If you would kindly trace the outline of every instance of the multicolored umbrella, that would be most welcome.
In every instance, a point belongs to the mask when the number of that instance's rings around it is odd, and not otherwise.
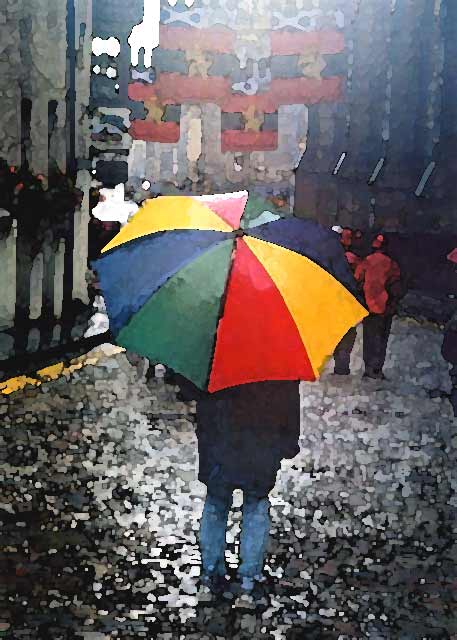
[[[163,196],[148,201],[119,233],[103,250],[103,256],[95,263],[104,296],[112,330],[119,345],[173,369],[192,381],[197,387],[213,392],[228,387],[265,380],[316,380],[343,335],[366,316],[367,312],[358,299],[354,280],[336,234],[311,220],[280,217],[257,203],[255,214],[250,206],[249,220],[242,220],[249,194],[244,192],[207,196]]]

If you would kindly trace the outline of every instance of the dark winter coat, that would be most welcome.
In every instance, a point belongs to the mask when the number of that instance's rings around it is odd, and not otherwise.
[[[197,434],[199,454],[199,480],[210,488],[224,483],[265,497],[273,488],[282,459],[292,458],[299,453],[300,416],[299,383],[290,381],[272,381],[249,384],[223,390],[213,394],[204,394],[179,379],[184,398],[197,400]]]

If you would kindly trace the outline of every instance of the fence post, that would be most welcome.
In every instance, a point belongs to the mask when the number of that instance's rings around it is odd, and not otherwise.
[[[17,221],[12,219],[10,230],[5,236],[0,239],[0,263],[2,266],[3,275],[0,279],[0,328],[8,328],[14,325],[16,298],[16,249],[17,227]],[[4,217],[12,215],[5,211]]]
[[[56,236],[56,230],[49,228],[44,235],[43,245],[42,249],[44,258],[43,289],[43,303],[42,316],[49,320],[53,318],[54,308],[54,296],[55,274],[55,261],[58,244]]]
[[[83,192],[83,199],[79,208],[75,210],[74,217],[74,234],[73,257],[73,287],[72,298],[81,300],[85,304],[89,304],[88,285],[86,280],[88,253],[88,246],[89,210],[89,193],[91,181],[91,176],[87,170],[79,170],[77,176],[76,186]]]
[[[34,320],[39,319],[42,313],[43,303],[43,288],[44,266],[44,257],[43,252],[39,252],[34,258],[30,274],[30,296],[29,319]]]
[[[60,238],[54,261],[55,268],[54,273],[54,294],[53,309],[55,318],[60,319],[62,313],[63,303],[63,284],[65,260],[65,239]]]

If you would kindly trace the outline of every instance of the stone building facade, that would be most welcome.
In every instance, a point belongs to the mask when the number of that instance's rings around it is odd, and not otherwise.
[[[308,146],[297,173],[297,209],[328,223],[336,222],[360,227],[407,233],[457,230],[457,148],[455,143],[457,132],[457,86],[456,82],[457,36],[457,4],[452,0],[373,0],[369,2],[348,2],[344,32],[347,60],[344,98],[335,108],[322,104],[310,106]]]
[[[277,0],[252,0],[248,3],[226,2],[161,2],[160,45],[152,51],[151,62],[129,49],[127,42],[130,30],[144,24],[146,18],[132,22],[132,6],[128,16],[120,9],[123,23],[112,24],[101,2],[95,4],[94,35],[106,38],[115,34],[120,40],[120,53],[116,60],[96,56],[93,62],[101,71],[93,81],[92,99],[98,112],[93,137],[96,156],[126,162],[117,152],[127,150],[128,177],[131,182],[151,181],[157,191],[165,193],[177,190],[200,192],[229,191],[247,187],[263,193],[283,193],[293,207],[295,170],[306,147],[309,105],[320,103],[332,105],[342,99],[344,92],[344,3],[336,1],[304,2],[300,0],[284,3]],[[113,95],[116,90],[120,117],[128,116],[128,133],[107,127],[107,108],[113,107]],[[118,72],[110,81],[103,69],[114,66]],[[135,10],[144,11],[144,4],[137,1]],[[117,7],[110,7],[111,16],[116,15]],[[133,53],[135,65],[128,66]]]
[[[0,263],[5,276],[0,283],[0,362],[26,352],[58,345],[65,331],[71,332],[75,305],[88,303],[86,273],[87,269],[90,173],[87,163],[90,135],[87,111],[89,103],[92,21],[92,0],[0,0],[0,155],[3,173],[7,162],[7,173],[17,175],[17,185],[8,210],[0,209]],[[40,183],[39,194],[31,184],[38,179]],[[44,327],[49,328],[50,336],[44,337]],[[66,197],[66,188],[74,197]],[[9,183],[2,177],[2,186]]]
[[[312,215],[323,222],[412,231],[455,227],[456,180],[455,123],[456,93],[454,77],[457,35],[456,4],[451,0],[290,0],[251,0],[247,2],[196,0],[160,0],[160,45],[156,47],[154,28],[144,42],[145,60],[141,50],[130,51],[129,36],[133,28],[143,32],[154,0],[135,0],[125,9],[119,0],[109,4],[96,0],[94,7],[94,36],[118,38],[120,51],[118,57],[94,56],[93,63],[99,73],[93,77],[92,105],[95,113],[92,155],[105,177],[112,174],[137,184],[148,178],[160,192],[233,190],[245,187],[267,193],[284,193],[299,215]],[[113,116],[122,118],[117,129]]]
[[[87,153],[86,147],[88,132],[85,116],[88,104],[90,84],[89,77],[91,42],[91,0],[78,0],[55,2],[44,0],[0,0],[0,156],[13,165],[20,166],[26,158],[33,173],[47,174],[50,160],[55,162],[62,172],[66,172],[71,153],[75,158],[84,158]],[[74,48],[66,46],[71,44],[70,29],[74,40]],[[74,124],[70,120],[70,112],[74,110]],[[70,83],[70,74],[75,77]],[[73,52],[74,60],[69,60]]]

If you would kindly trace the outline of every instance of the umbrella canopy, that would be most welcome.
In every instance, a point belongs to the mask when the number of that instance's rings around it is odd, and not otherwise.
[[[267,202],[264,198],[255,195],[249,197],[244,209],[240,222],[240,227],[244,229],[251,228],[267,222],[273,221],[282,217],[280,210],[275,207],[271,202]]]
[[[337,236],[314,221],[280,217],[260,204],[255,215],[251,211],[248,221],[243,220],[248,192],[210,196],[164,196],[148,201],[103,250],[103,255],[95,264],[104,296],[112,330],[119,345],[173,368],[201,388],[211,392],[246,383],[268,380],[316,380],[342,336],[368,314],[357,296],[356,286]],[[271,221],[262,224],[262,215]]]

